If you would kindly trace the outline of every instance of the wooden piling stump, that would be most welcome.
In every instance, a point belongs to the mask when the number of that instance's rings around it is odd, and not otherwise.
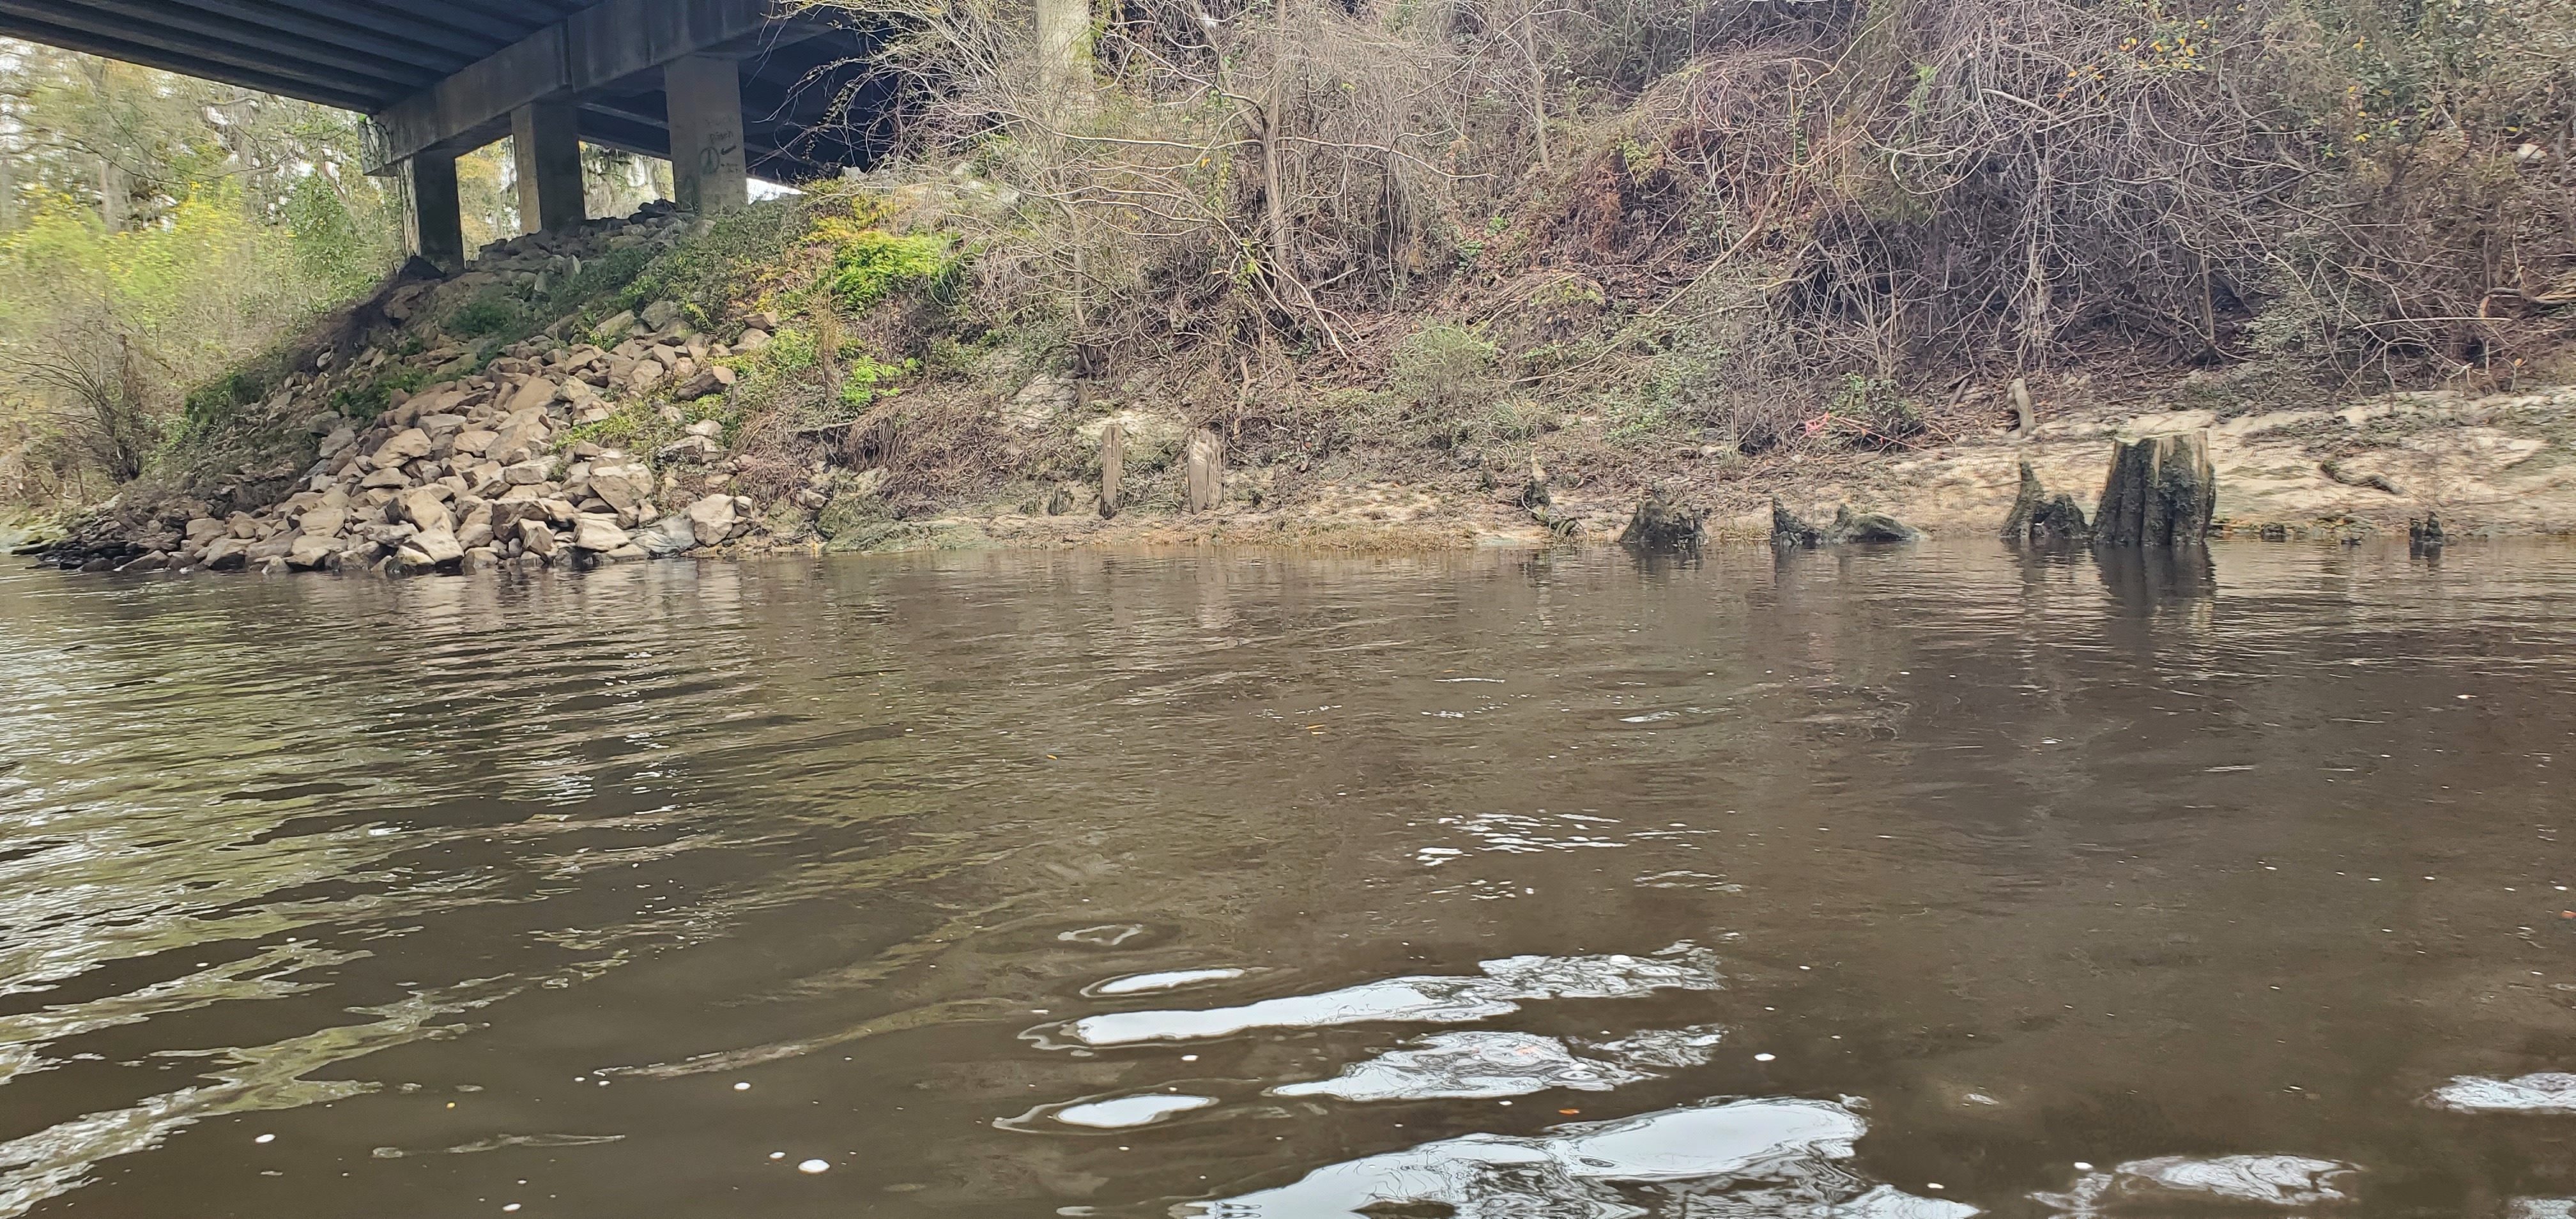
[[[1201,428],[1194,431],[1189,439],[1186,452],[1187,500],[1188,510],[1194,513],[1211,510],[1222,500],[1224,448],[1223,439],[1211,429]]]
[[[2215,508],[2217,486],[2205,431],[2116,442],[2093,528],[2096,545],[2121,547],[2194,545],[2202,543]]]
[[[1100,441],[1101,488],[1100,511],[1104,518],[1114,517],[1121,507],[1123,451],[1123,426],[1112,421],[1103,428]]]

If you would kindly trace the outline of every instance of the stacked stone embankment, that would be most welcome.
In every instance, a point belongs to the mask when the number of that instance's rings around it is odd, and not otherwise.
[[[326,346],[281,385],[269,411],[321,433],[316,459],[268,503],[247,506],[178,495],[108,513],[51,552],[55,561],[89,570],[461,572],[668,556],[725,544],[751,531],[756,505],[725,490],[732,473],[715,419],[686,425],[678,440],[647,455],[579,439],[581,429],[632,403],[656,402],[666,423],[683,419],[678,404],[729,390],[736,372],[719,361],[765,347],[779,322],[756,314],[730,345],[696,330],[672,301],[657,301],[576,333],[570,317],[544,333],[490,353],[449,338],[441,324],[472,298],[498,290],[543,296],[549,281],[580,274],[582,259],[633,246],[666,247],[685,232],[687,215],[651,208],[636,218],[496,243],[459,275],[397,284],[369,304],[386,321],[354,355]],[[335,392],[404,366],[460,374],[388,396],[391,404],[371,420],[346,419],[331,409]]]

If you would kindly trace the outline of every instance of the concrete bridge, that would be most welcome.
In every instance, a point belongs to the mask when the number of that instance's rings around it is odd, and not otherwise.
[[[0,0],[0,34],[353,110],[370,115],[369,172],[402,176],[410,199],[408,231],[414,251],[449,268],[464,261],[455,158],[506,135],[514,137],[520,213],[531,230],[583,219],[582,141],[670,159],[678,202],[695,211],[742,204],[749,174],[795,181],[863,160],[866,151],[841,119],[867,39],[826,22],[778,17],[776,0]]]

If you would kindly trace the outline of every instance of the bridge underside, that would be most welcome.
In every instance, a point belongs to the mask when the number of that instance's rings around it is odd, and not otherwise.
[[[0,0],[0,34],[362,112],[370,117],[370,171],[400,175],[412,185],[414,248],[442,264],[460,260],[452,158],[505,136],[516,136],[522,215],[531,230],[580,219],[578,149],[581,142],[671,159],[682,204],[703,209],[738,203],[748,174],[791,183],[869,161],[869,148],[851,120],[874,109],[859,62],[871,47],[865,35],[820,21],[774,19],[771,0]]]

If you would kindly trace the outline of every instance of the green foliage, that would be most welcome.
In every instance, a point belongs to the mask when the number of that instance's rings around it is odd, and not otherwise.
[[[1487,430],[1495,440],[1519,440],[1532,438],[1546,431],[1552,422],[1552,414],[1539,404],[1523,399],[1514,398],[1496,403],[1490,413]]]
[[[317,172],[301,178],[286,198],[281,214],[300,270],[319,290],[332,297],[355,296],[370,289],[392,260],[391,227],[375,214],[362,219],[328,176]],[[378,211],[382,200],[373,200]]]
[[[1655,355],[1649,363],[1643,395],[1652,406],[1689,414],[1700,414],[1714,407],[1728,353],[1724,347],[1695,333],[1683,337]]]
[[[633,451],[645,449],[651,438],[662,426],[654,406],[641,400],[624,404],[604,418],[558,431],[552,442],[552,448],[561,453],[577,444],[586,442]]]
[[[478,337],[497,334],[509,329],[523,320],[524,310],[520,305],[499,292],[487,292],[459,307],[448,319],[444,327],[452,333],[466,337]]]
[[[555,286],[548,298],[569,305],[598,303],[596,310],[599,316],[588,320],[599,321],[619,310],[607,306],[614,303],[622,309],[627,290],[653,261],[654,251],[643,247],[630,247],[611,251],[585,262],[578,274]]]
[[[952,284],[961,266],[947,235],[932,233],[897,236],[873,228],[851,233],[838,245],[828,283],[833,296],[851,310],[863,310],[902,291],[921,289],[938,291]]]
[[[269,370],[235,370],[242,358],[272,345],[329,300],[331,289],[307,277],[289,230],[254,216],[236,183],[216,182],[161,210],[160,220],[144,227],[110,231],[97,212],[66,198],[43,199],[18,228],[0,235],[0,427],[18,425],[61,439],[57,485],[91,472],[126,478],[173,445],[232,424],[276,379]]]
[[[396,364],[388,366],[379,376],[361,385],[345,385],[333,391],[332,406],[336,412],[351,419],[369,420],[382,413],[390,404],[392,394],[397,391],[409,393],[417,390],[429,377],[429,370]]]
[[[1909,437],[1922,429],[1923,419],[1919,405],[1904,396],[1893,382],[1886,379],[1851,373],[1845,375],[1829,406],[1832,415],[1861,424],[1867,431],[1857,437],[1864,442],[1881,442]]]
[[[666,299],[679,303],[693,324],[711,330],[734,300],[747,296],[759,277],[771,271],[785,251],[805,233],[804,205],[796,198],[780,198],[718,213],[705,232],[670,248],[635,275],[609,309],[640,309],[653,301]]]
[[[1498,346],[1476,329],[1436,322],[1423,325],[1398,346],[1391,361],[1390,389],[1401,400],[1420,411],[1442,414],[1453,414],[1486,406],[1505,386]]]
[[[772,370],[785,374],[801,372],[812,367],[816,363],[818,352],[814,337],[806,331],[783,329],[774,335],[772,341],[760,354],[761,360]]]
[[[262,385],[241,370],[232,370],[202,384],[187,394],[183,402],[182,421],[188,431],[199,431],[230,417],[243,406],[258,400],[265,391]]]
[[[900,391],[892,383],[907,375],[917,374],[921,369],[921,361],[908,358],[897,364],[882,363],[869,356],[861,355],[843,365],[840,397],[843,404],[855,409],[864,409],[882,397],[890,397]]]

